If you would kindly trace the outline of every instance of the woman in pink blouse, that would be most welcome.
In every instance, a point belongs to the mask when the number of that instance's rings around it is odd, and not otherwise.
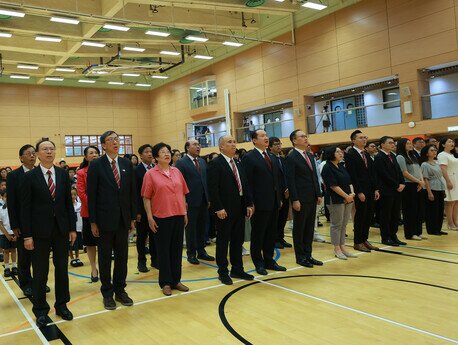
[[[184,231],[184,228],[187,223],[187,213],[186,209],[185,196],[189,191],[185,181],[181,173],[177,168],[170,166],[171,156],[171,147],[164,143],[159,143],[154,146],[152,150],[152,154],[157,163],[155,167],[151,169],[145,174],[141,192],[150,227],[154,234],[156,242],[159,267],[159,283],[165,296],[170,296],[173,289],[186,292],[190,289],[180,282],[181,278],[182,247]]]

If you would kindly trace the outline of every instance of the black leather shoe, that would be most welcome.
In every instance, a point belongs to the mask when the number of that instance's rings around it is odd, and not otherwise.
[[[187,259],[188,262],[194,265],[199,265],[200,263],[196,257],[194,256],[189,256]]]
[[[122,305],[127,306],[131,306],[133,305],[133,301],[124,290],[123,292],[116,294],[115,295],[115,300],[121,303]]]
[[[157,263],[153,263],[152,261],[151,266],[152,267],[158,269],[159,269],[159,265]]]
[[[321,266],[323,265],[323,262],[320,261],[315,259],[312,257],[311,257],[307,260],[310,262],[314,265]]]
[[[47,292],[45,293],[49,293],[51,291],[50,287],[46,285],[45,291]]]
[[[117,308],[116,303],[113,298],[114,297],[104,297],[103,300],[104,308],[108,310],[115,310]]]
[[[441,231],[437,234],[444,235],[448,235],[448,233],[443,231]]]
[[[285,271],[287,270],[286,267],[281,266],[279,265],[275,262],[274,264],[266,266],[267,271],[268,270],[281,271]]]
[[[256,268],[256,272],[261,275],[267,275],[268,273],[264,267],[261,266]]]
[[[56,315],[60,316],[61,318],[65,320],[70,321],[73,319],[73,315],[67,307],[63,308],[60,308],[56,309]]]
[[[28,297],[28,298],[32,297],[33,294],[32,289],[31,287],[27,287],[23,289],[23,292],[24,296]]]
[[[292,248],[292,244],[291,244],[287,242],[284,240],[284,239],[279,242],[286,248]]]
[[[296,263],[302,266],[309,268],[313,268],[313,264],[308,260],[307,259],[304,259],[296,261]]]
[[[18,275],[18,268],[16,267],[12,267],[12,274],[16,276]]]
[[[382,240],[382,244],[384,244],[390,246],[399,246],[399,244],[398,244],[392,240],[390,239],[386,240]]]
[[[280,249],[284,249],[284,247],[282,243],[280,242],[275,242],[275,248]]]
[[[241,271],[243,272],[231,272],[230,277],[235,278],[246,280],[254,280],[254,276],[245,272]]]
[[[91,282],[96,283],[94,282],[98,282],[99,278],[98,276],[98,272],[97,270],[97,275],[95,276],[92,275],[92,271],[91,274]]]
[[[11,274],[11,269],[9,268],[5,268],[4,271],[4,277],[11,277],[12,273]]]
[[[149,272],[149,268],[147,268],[145,263],[139,263],[137,267],[138,267],[138,271],[142,273],[144,273]]]
[[[225,274],[223,275],[219,275],[218,278],[221,282],[223,284],[228,285],[232,285],[233,283],[232,279],[228,276],[230,275]]]
[[[201,254],[197,256],[198,259],[206,261],[215,261],[215,258],[214,257],[209,255],[206,253],[202,254]]]
[[[48,323],[49,324],[53,322],[52,321],[49,317],[48,315],[45,315],[37,317],[36,322],[37,326],[40,328],[46,327]]]
[[[391,240],[394,242],[398,244],[399,245],[405,245],[408,243],[399,240],[397,237],[395,237]]]

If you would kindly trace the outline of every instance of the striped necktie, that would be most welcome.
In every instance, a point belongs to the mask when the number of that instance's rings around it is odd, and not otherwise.
[[[48,188],[50,192],[52,198],[54,201],[56,193],[55,188],[55,184],[52,177],[52,173],[49,169],[47,172],[48,178]]]
[[[120,188],[120,178],[118,170],[116,165],[116,161],[114,160],[112,160],[111,165],[114,177],[116,181],[118,188]]]

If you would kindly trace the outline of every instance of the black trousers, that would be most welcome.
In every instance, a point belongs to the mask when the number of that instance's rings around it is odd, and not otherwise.
[[[432,191],[435,200],[431,201],[427,198],[427,193],[425,193],[425,217],[427,233],[430,234],[435,234],[439,233],[442,229],[444,212],[444,191]]]
[[[188,223],[186,227],[186,241],[187,255],[188,257],[205,254],[205,230],[207,225],[208,213],[208,202],[203,202],[200,206],[196,207],[189,206],[187,211],[188,219]]]
[[[114,292],[117,294],[123,292],[126,286],[127,267],[128,255],[128,229],[126,229],[121,219],[120,218],[118,228],[116,231],[100,231],[100,235],[98,245],[98,255],[102,297],[112,297]],[[114,262],[113,279],[111,274],[112,252],[114,252]]]
[[[18,273],[19,285],[22,290],[28,288],[32,288],[32,277],[31,273],[32,255],[32,251],[26,250],[24,246],[24,240],[22,236],[20,236],[17,241],[18,265]]]
[[[417,191],[418,183],[406,183],[406,186],[401,194],[402,196],[402,211],[403,217],[405,238],[408,239],[412,238],[413,235],[421,235],[422,231],[422,218],[424,202],[424,197],[422,191]]]
[[[158,227],[157,232],[154,234],[157,251],[159,267],[159,284],[161,288],[167,285],[173,287],[180,283],[182,271],[182,255],[184,226],[184,216],[171,216],[173,217],[161,218],[154,218]]]
[[[215,238],[217,237],[216,228],[216,216],[210,208],[208,211],[208,237],[211,238]]]
[[[245,225],[245,220],[242,212],[237,215],[231,215],[222,220],[216,217],[216,227],[217,231],[216,244],[216,262],[218,266],[218,275],[228,274],[228,262],[227,255],[229,249],[230,261],[232,267],[231,272],[235,273],[239,273],[243,271],[242,250],[242,246],[244,241]]]
[[[286,224],[288,216],[290,204],[288,199],[283,198],[282,202],[282,206],[279,211],[278,214],[277,238],[276,239],[277,242],[284,240],[284,231]]]
[[[68,262],[69,240],[68,234],[64,235],[59,232],[57,224],[53,224],[53,230],[50,238],[33,238],[34,242],[34,249],[32,253],[33,281],[32,280],[33,300],[33,312],[37,318],[48,314],[50,307],[46,300],[46,287],[49,271],[49,257],[52,247],[55,282],[55,302],[54,307],[58,309],[66,306],[70,299],[68,271]]]
[[[365,194],[366,197],[365,202],[361,202],[357,196],[355,198],[355,206],[356,212],[354,218],[354,244],[362,244],[368,240],[369,233],[369,229],[372,222],[374,209],[374,203],[373,194]]]
[[[142,217],[141,222],[136,222],[136,230],[137,234],[136,245],[138,256],[138,264],[146,264],[147,259],[146,254],[145,245],[147,236],[149,239],[149,250],[151,258],[151,265],[154,266],[157,264],[157,252],[153,234],[149,226],[146,216]]]
[[[297,261],[305,259],[309,259],[312,255],[312,245],[314,233],[314,229],[316,214],[316,202],[311,203],[307,203],[301,202],[301,208],[299,212],[298,212],[293,209],[293,241],[296,259]]]
[[[380,207],[380,229],[382,241],[390,239],[397,238],[396,234],[398,229],[400,207],[401,203],[401,197],[400,193],[396,192],[395,196],[381,196],[378,202]]]
[[[277,230],[278,213],[277,209],[270,211],[264,211],[256,210],[251,219],[251,226],[252,228],[251,233],[250,252],[253,263],[256,268],[269,266],[273,265],[275,262],[273,258],[274,254],[275,241],[277,236]]]

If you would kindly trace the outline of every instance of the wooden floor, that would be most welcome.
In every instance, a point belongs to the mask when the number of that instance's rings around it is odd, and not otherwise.
[[[278,262],[287,267],[289,271],[256,278],[254,282],[236,281],[232,287],[219,284],[214,265],[207,263],[195,266],[183,259],[183,281],[192,290],[187,293],[177,293],[170,297],[163,296],[157,284],[158,271],[153,269],[148,273],[139,274],[136,269],[136,247],[130,247],[128,283],[127,290],[136,303],[133,307],[123,307],[109,312],[103,309],[99,283],[90,283],[87,257],[84,253],[81,258],[86,266],[77,268],[70,267],[70,285],[72,299],[68,306],[76,317],[72,322],[64,322],[52,312],[50,316],[56,323],[44,333],[56,333],[60,338],[49,343],[56,344],[236,344],[241,342],[259,344],[441,344],[458,343],[458,232],[452,230],[448,236],[429,236],[425,241],[410,241],[406,247],[383,247],[387,250],[402,253],[376,252],[360,254],[357,258],[342,261],[334,258],[330,243],[314,243],[314,257],[325,262],[324,266],[310,269],[297,266],[292,249],[277,250]],[[0,289],[0,344],[34,344],[47,343],[46,339],[34,324],[30,301],[23,296],[15,281],[1,277]],[[48,281],[53,291],[48,296],[49,304],[54,304],[52,271]],[[374,245],[379,241],[379,229],[370,229]],[[246,270],[253,270],[253,265],[249,257],[244,257]],[[319,231],[329,240],[328,223]],[[214,254],[215,245],[207,247],[209,254]],[[348,229],[349,237],[347,243],[351,244],[352,235]]]

